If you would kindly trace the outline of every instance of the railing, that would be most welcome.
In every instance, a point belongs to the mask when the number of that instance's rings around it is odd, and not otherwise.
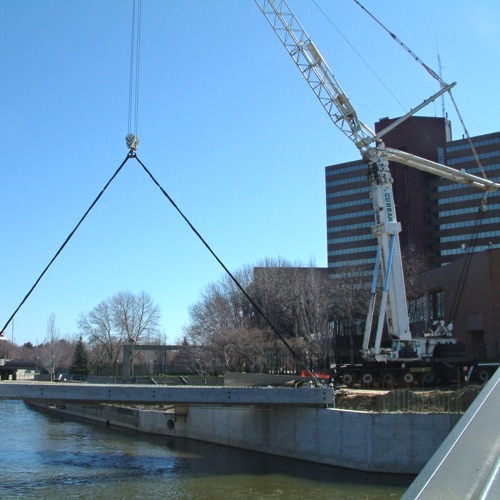
[[[469,386],[457,391],[440,391],[442,390],[424,391],[396,390],[380,396],[377,399],[377,411],[382,412],[398,412],[421,413],[463,413],[474,399],[480,391],[480,387]]]

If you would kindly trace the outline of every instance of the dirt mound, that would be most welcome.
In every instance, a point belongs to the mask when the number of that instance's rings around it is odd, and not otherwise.
[[[464,413],[477,396],[481,390],[483,386],[468,386],[457,390],[441,389],[421,391],[400,390],[388,391],[342,390],[336,392],[336,408],[351,410],[373,412],[402,412],[435,413]]]

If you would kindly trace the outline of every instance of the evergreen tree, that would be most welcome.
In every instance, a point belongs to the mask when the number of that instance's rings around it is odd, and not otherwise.
[[[72,362],[69,370],[71,375],[78,375],[89,376],[90,372],[89,356],[82,338],[81,335],[76,344]]]

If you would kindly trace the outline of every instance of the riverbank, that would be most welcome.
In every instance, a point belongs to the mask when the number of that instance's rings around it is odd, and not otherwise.
[[[151,434],[191,439],[256,451],[269,454],[362,471],[375,472],[417,474],[428,461],[461,417],[461,413],[401,413],[362,411],[335,408],[301,407],[229,406],[177,405],[164,408],[139,408],[111,405],[78,405],[67,404],[49,407],[51,411]],[[42,402],[30,402],[46,409],[47,405]]]

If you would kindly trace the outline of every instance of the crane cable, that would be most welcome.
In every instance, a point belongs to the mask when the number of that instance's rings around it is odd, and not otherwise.
[[[137,137],[138,123],[139,99],[140,67],[141,26],[142,16],[142,0],[133,0],[132,24],[131,33],[130,56],[129,94],[128,113],[128,125],[127,132]]]
[[[123,167],[130,158],[135,158],[154,183],[188,225],[220,265],[250,303],[258,314],[263,318],[270,328],[280,339],[293,356],[308,371],[304,363],[277,328],[271,321],[257,303],[238,281],[187,217],[171,197],[159,183],[150,171],[145,165],[137,156],[135,151],[131,150],[94,200],[76,225],[39,276],[28,292],[11,315],[0,332],[4,332],[13,319],[35,289],[38,284],[73,236],[90,212],[94,207],[112,182],[117,176]],[[311,374],[315,379],[317,378]]]
[[[270,320],[257,303],[243,287],[177,205],[159,183],[153,175],[136,155],[136,151],[139,141],[137,137],[139,101],[140,58],[141,25],[142,9],[141,0],[133,0],[131,44],[128,115],[128,134],[126,138],[127,145],[130,150],[126,157],[73,229],[17,307],[11,315],[0,332],[4,332],[41,280],[56,259],[69,242],[72,237],[126,163],[131,158],[135,158],[162,193],[181,216],[239,289],[254,308],[257,313],[263,318],[270,328],[280,339],[293,356],[310,374],[316,380],[316,376],[308,370],[304,363],[274,324]]]
[[[0,332],[5,332],[5,331],[20,309],[27,300],[41,280],[56,259],[68,243],[87,216],[97,203],[111,183],[114,180],[125,164],[133,155],[130,152],[125,159],[105,185],[98,195],[91,204],[79,221],[52,258],[20,303],[11,315],[3,327]]]
[[[161,193],[165,196],[174,208],[184,220],[202,243],[212,255],[233,282],[253,307],[258,314],[262,317],[271,329],[280,339],[295,358],[307,369],[301,359],[296,353],[277,328],[271,321],[252,297],[239,282],[199,232],[171,197],[160,184],[156,179],[151,172],[139,158],[134,154],[135,158],[156,186],[160,189]]]
[[[406,112],[405,106],[400,102],[395,94],[391,90],[377,73],[375,70],[342,32],[339,28],[320,6],[319,6],[315,0],[312,0],[316,7],[328,21],[350,47],[373,74],[375,77],[391,96],[399,105]]]
[[[84,220],[101,197],[112,181],[118,174],[129,158],[133,157],[139,142],[137,138],[138,121],[139,99],[140,61],[141,26],[142,14],[142,0],[133,0],[132,25],[131,34],[130,57],[129,93],[128,114],[128,134],[126,140],[130,150],[127,156],[87,210],[75,227],[68,236],[17,307],[9,318],[0,332],[4,332],[15,316],[34,290],[45,274],[62,251]]]
[[[437,73],[414,53],[399,37],[392,32],[378,19],[359,2],[359,0],[352,0],[363,10],[378,24],[407,52],[443,87],[448,86]],[[466,137],[482,175],[484,179],[488,179],[480,160],[479,156],[464,122],[455,100],[451,91],[449,88],[448,93],[462,126]],[[486,191],[482,202],[482,206],[485,206],[488,194]]]
[[[134,157],[168,200],[181,216],[221,266],[234,283],[265,321],[271,329],[281,340],[295,358],[301,361],[288,342],[267,317],[262,310],[215,253],[206,241],[191,223],[169,195],[161,186],[152,174],[136,155],[136,150],[138,146],[139,140],[137,136],[138,124],[139,98],[140,68],[141,21],[142,19],[142,7],[141,0],[133,0],[132,25],[131,36],[129,90],[128,119],[128,133],[126,137],[126,143],[130,150],[128,157]]]
[[[463,259],[463,263],[455,293],[448,317],[446,321],[447,324],[452,323],[454,320],[460,304],[467,279],[472,261],[472,257],[475,252],[480,229],[485,215],[485,209],[480,208],[469,243],[464,249],[465,251],[465,258]]]

